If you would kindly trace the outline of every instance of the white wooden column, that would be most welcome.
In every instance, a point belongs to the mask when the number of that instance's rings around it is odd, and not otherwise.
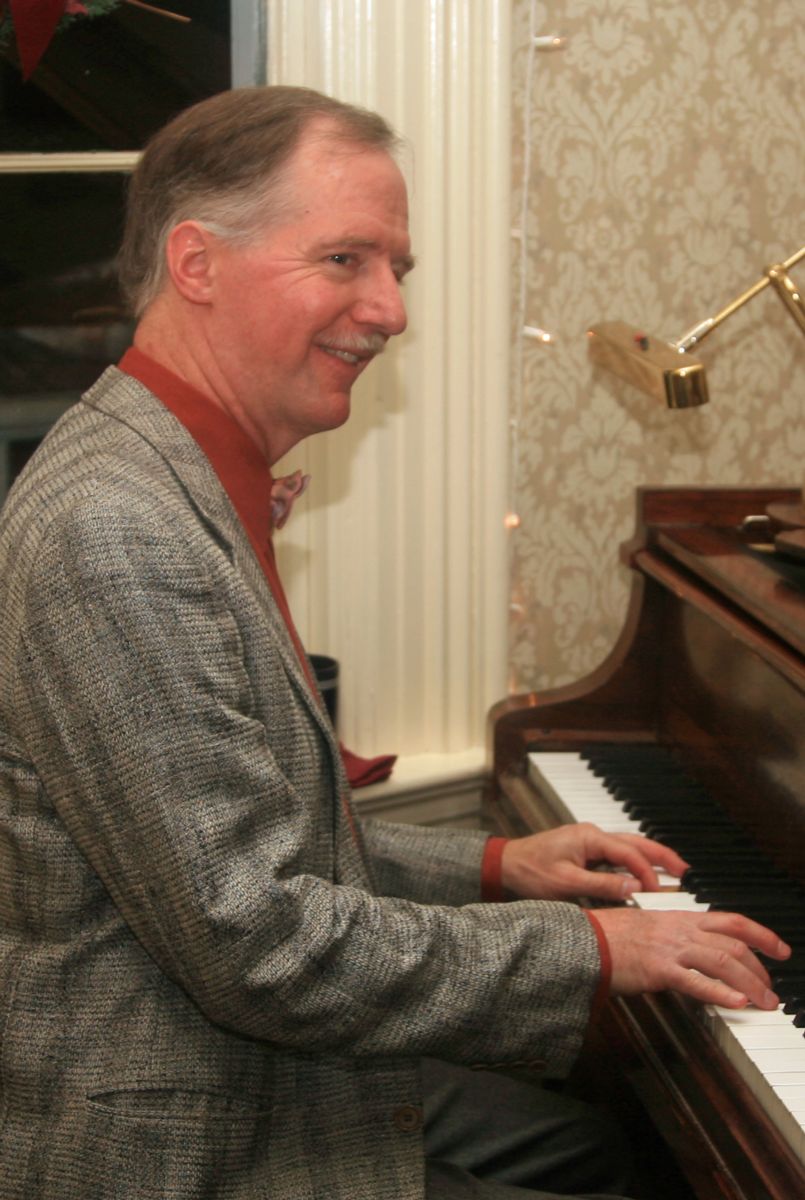
[[[504,694],[508,589],[505,530],[509,306],[509,0],[267,0],[268,82],[307,85],[381,112],[409,143],[403,163],[411,194],[413,249],[420,265],[405,283],[410,328],[365,375],[353,394],[353,415],[345,428],[300,445],[281,466],[303,466],[314,475],[310,491],[278,538],[280,565],[300,632],[309,651],[331,654],[340,661],[340,733],[358,753],[459,754],[481,745],[487,708]]]

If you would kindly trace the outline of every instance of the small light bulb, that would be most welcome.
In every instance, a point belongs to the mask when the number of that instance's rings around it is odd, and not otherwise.
[[[556,50],[563,49],[567,43],[567,37],[559,35],[540,35],[533,38],[533,44],[537,49],[550,50]]]
[[[522,522],[519,514],[510,511],[505,515],[504,522],[504,527],[510,530],[518,528]]]
[[[523,326],[523,335],[546,344],[553,342],[553,336],[547,331],[539,327],[528,325]]]

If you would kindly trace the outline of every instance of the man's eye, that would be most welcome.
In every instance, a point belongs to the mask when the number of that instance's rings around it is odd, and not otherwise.
[[[346,266],[350,265],[354,262],[355,256],[352,254],[344,252],[345,253],[336,253],[328,256],[328,260],[338,265],[342,265]]]

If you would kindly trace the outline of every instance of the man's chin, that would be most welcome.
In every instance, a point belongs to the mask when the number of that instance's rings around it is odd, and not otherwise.
[[[337,429],[342,426],[348,421],[351,411],[351,399],[349,393],[341,393],[331,397],[331,401],[317,416],[315,427],[311,432],[325,432]]]

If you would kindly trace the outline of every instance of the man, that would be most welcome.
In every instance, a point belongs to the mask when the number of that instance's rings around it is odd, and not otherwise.
[[[120,271],[139,322],[132,349],[54,429],[14,488],[0,524],[0,678],[0,1086],[0,1199],[5,1200],[206,1200],[514,1197],[598,1186],[545,1119],[543,1143],[522,1168],[522,1127],[513,1161],[499,1133],[490,1144],[460,1136],[463,1068],[527,1064],[552,1076],[567,1073],[603,987],[622,993],[671,987],[720,1004],[774,1006],[767,974],[749,946],[777,958],[788,952],[773,933],[736,915],[643,914],[623,908],[601,909],[594,920],[568,900],[579,893],[613,900],[656,883],[654,866],[680,873],[683,861],[661,846],[580,826],[503,844],[475,834],[361,823],[352,810],[339,753],[286,611],[270,548],[271,465],[301,439],[347,420],[352,383],[406,320],[399,284],[411,265],[404,182],[392,156],[394,137],[380,118],[302,89],[265,88],[226,93],[180,115],[151,143],[133,181]],[[481,873],[519,901],[481,904]],[[626,877],[589,871],[599,859],[626,867]],[[500,1094],[478,1073],[488,1091],[491,1125]],[[423,1075],[429,1127],[422,1128]]]

